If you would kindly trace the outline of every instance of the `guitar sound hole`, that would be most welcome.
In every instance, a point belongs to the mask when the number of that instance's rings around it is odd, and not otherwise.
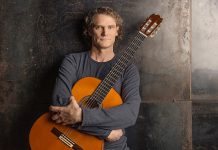
[[[80,107],[85,108],[98,108],[102,106],[100,105],[95,101],[91,101],[89,98],[91,96],[86,96],[80,100],[79,105]]]

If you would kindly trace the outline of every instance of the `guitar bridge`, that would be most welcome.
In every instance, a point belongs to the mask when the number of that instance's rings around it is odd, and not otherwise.
[[[52,128],[51,132],[56,136],[58,137],[58,139],[69,147],[75,150],[83,150],[81,147],[72,140],[69,138],[64,134],[56,128],[54,128],[56,127]]]

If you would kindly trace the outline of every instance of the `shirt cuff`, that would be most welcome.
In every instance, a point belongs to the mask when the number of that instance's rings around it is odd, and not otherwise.
[[[89,119],[88,115],[87,117],[88,111],[86,108],[82,108],[82,119],[81,126],[88,126],[88,117]]]

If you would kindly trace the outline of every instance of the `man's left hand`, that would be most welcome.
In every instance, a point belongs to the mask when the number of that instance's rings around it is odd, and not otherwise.
[[[82,110],[78,104],[73,96],[71,96],[70,99],[70,103],[66,106],[51,106],[50,105],[49,110],[52,112],[51,119],[57,123],[59,123],[65,125],[70,125],[82,122]]]

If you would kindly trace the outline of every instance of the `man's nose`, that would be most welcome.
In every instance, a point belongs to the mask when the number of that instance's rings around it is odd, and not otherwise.
[[[105,36],[108,34],[108,30],[105,26],[102,31],[102,35]]]

